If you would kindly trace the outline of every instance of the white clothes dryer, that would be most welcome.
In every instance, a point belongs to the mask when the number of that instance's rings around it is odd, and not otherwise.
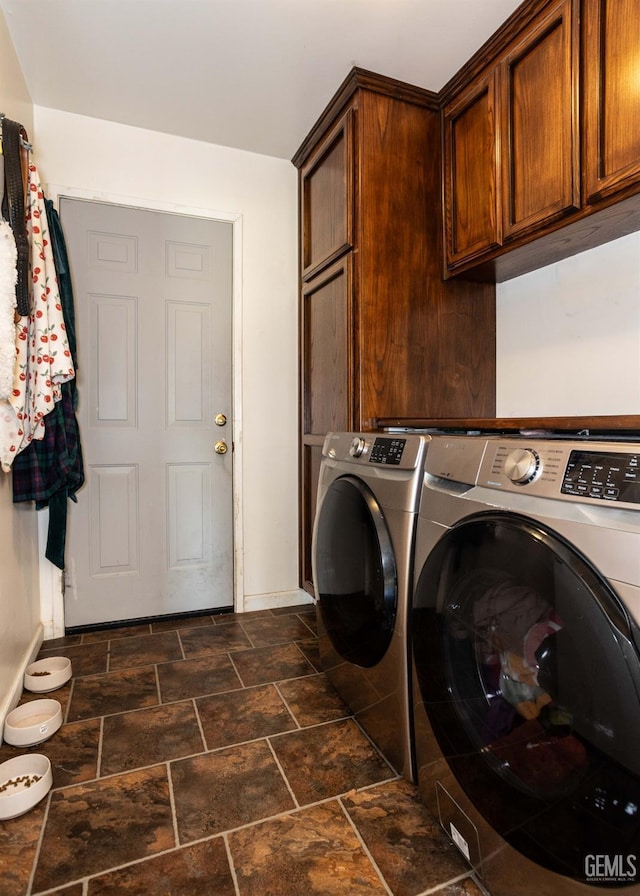
[[[430,440],[429,434],[329,433],[324,440],[312,545],[312,559],[320,650],[323,669],[355,717],[395,770],[411,780],[413,775],[411,720],[409,706],[407,625],[416,519],[422,484],[424,460]]]
[[[600,889],[640,894],[640,443],[510,437],[444,436],[433,439],[426,460],[423,497],[416,533],[416,582],[411,617],[416,763],[420,793],[494,896],[574,896]]]

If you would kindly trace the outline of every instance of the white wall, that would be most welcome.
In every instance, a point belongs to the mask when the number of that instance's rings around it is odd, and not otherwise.
[[[22,670],[37,649],[42,634],[38,590],[38,565],[36,511],[28,505],[13,505],[11,476],[0,472],[0,733],[6,712],[14,705],[22,688]],[[8,34],[4,18],[0,12],[0,109],[7,117],[23,124],[31,137],[33,130],[33,113],[31,101]]]
[[[497,286],[497,416],[588,415],[640,414],[640,233],[636,233]]]
[[[35,159],[49,195],[66,193],[102,199],[119,198],[142,206],[161,207],[171,210],[201,209],[241,216],[242,241],[241,276],[241,317],[237,317],[241,383],[241,450],[243,542],[242,572],[245,609],[305,598],[298,589],[297,448],[297,183],[295,167],[288,161],[230,149],[35,106]]]

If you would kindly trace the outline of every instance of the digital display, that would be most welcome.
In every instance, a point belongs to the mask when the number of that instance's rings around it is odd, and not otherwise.
[[[640,448],[637,454],[592,452],[580,450],[572,450],[565,472],[561,492],[565,494],[608,501],[640,504]]]
[[[372,447],[369,462],[379,464],[396,465],[400,464],[406,441],[405,439],[382,438],[376,438]]]

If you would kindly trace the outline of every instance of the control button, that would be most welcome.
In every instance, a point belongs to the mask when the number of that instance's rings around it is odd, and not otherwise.
[[[504,468],[506,476],[514,483],[519,484],[525,484],[531,482],[541,471],[541,464],[539,456],[533,449],[518,449],[511,452],[506,459]]]
[[[355,437],[352,441],[351,445],[349,449],[349,453],[352,457],[356,458],[360,457],[365,453],[366,449],[366,442],[364,438],[360,437]]]

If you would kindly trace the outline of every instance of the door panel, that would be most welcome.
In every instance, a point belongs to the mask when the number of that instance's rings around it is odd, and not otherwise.
[[[638,87],[638,47],[640,43],[640,23],[637,0],[587,0],[583,5],[584,37],[584,130],[583,139],[585,192],[587,201],[595,201],[614,194],[623,188],[635,185],[640,178],[640,105]]]
[[[574,0],[561,0],[522,41],[509,52],[502,64],[501,137],[501,164],[503,175],[503,236],[510,238],[578,209],[580,205],[577,104],[575,98],[577,79],[577,14]]]
[[[500,244],[502,237],[497,175],[497,141],[496,132],[497,110],[497,72],[492,71],[454,100],[444,110],[444,143],[445,229],[447,244],[447,263],[452,266]]]
[[[65,610],[67,627],[188,612],[233,605],[232,435],[229,423],[223,430],[213,424],[215,415],[222,412],[231,421],[231,386],[232,227],[229,223],[63,198],[60,205],[74,282],[79,352],[78,377],[80,426],[88,481],[70,515]],[[212,446],[222,437],[229,447],[227,455],[217,455]]]
[[[323,436],[329,431],[347,431],[356,428],[358,399],[354,392],[354,368],[353,351],[349,336],[353,328],[351,307],[352,295],[352,258],[348,255],[303,288],[303,364],[302,375],[305,392],[309,397],[305,411],[304,432]]]

